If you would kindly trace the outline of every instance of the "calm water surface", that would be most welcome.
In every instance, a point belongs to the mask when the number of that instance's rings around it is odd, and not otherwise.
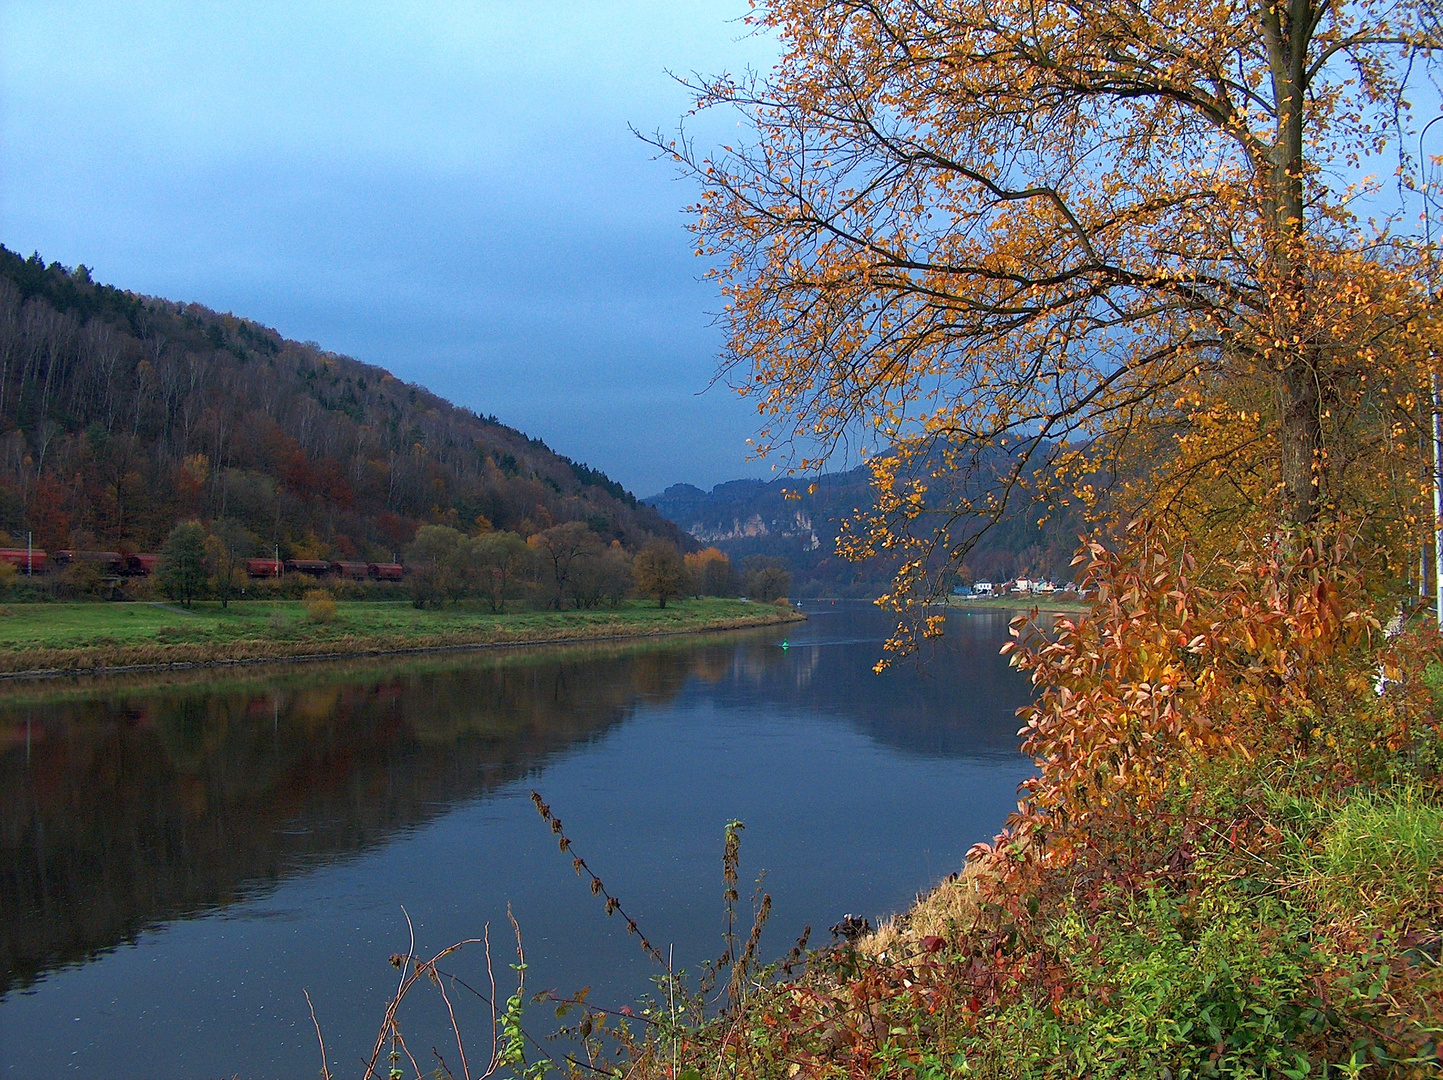
[[[592,987],[593,1003],[623,1005],[649,990],[654,969],[572,872],[528,798],[536,787],[563,819],[575,845],[656,943],[692,971],[721,951],[721,828],[731,818],[744,820],[742,874],[764,877],[775,906],[762,953],[779,956],[807,924],[818,942],[846,911],[885,916],[958,867],[968,846],[997,832],[1029,767],[1016,751],[1014,709],[1027,700],[1027,685],[998,658],[1005,613],[951,615],[943,649],[924,666],[871,674],[889,623],[865,604],[813,605],[805,626],[635,645],[464,654],[418,661],[272,669],[231,680],[209,675],[7,688],[0,697],[0,1077],[315,1077],[321,1062],[303,991],[308,989],[326,1036],[332,1070],[359,1076],[395,979],[386,957],[407,947],[406,908],[422,952],[492,929],[499,979],[509,971],[508,903],[526,935],[529,989]],[[447,1049],[432,1003],[419,1000],[405,1028],[418,1050]],[[484,979],[483,956],[473,949],[452,965],[466,979]],[[536,1007],[529,1022],[539,1036],[555,1027],[548,1008]],[[464,1005],[471,1032],[482,1034],[477,1008]]]

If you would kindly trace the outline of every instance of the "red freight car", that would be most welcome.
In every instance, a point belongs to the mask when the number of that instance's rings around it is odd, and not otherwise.
[[[281,576],[283,564],[280,560],[267,558],[252,558],[246,560],[246,573],[253,578],[275,578]]]
[[[369,564],[364,562],[346,561],[337,561],[330,564],[332,572],[340,577],[351,580],[366,580],[369,575]]]
[[[328,560],[306,559],[288,559],[285,563],[285,572],[290,573],[301,573],[317,577],[326,576],[331,570],[331,564]]]
[[[391,563],[372,563],[367,567],[372,580],[396,582],[402,581],[404,576],[404,568],[401,564]]]
[[[100,572],[118,575],[124,571],[125,560],[120,552],[62,549],[55,552],[52,557],[53,564],[59,568],[77,563],[86,563],[94,565]]]
[[[0,548],[0,561],[8,563],[22,573],[42,573],[46,570],[47,552],[40,549],[14,548]]]
[[[124,572],[130,576],[148,576],[154,572],[160,558],[158,553],[133,553],[126,556]]]

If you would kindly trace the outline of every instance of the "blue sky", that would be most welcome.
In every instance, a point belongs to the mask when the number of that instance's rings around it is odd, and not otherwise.
[[[228,310],[372,363],[524,430],[647,496],[678,480],[704,485],[771,470],[746,458],[756,411],[723,386],[703,393],[714,371],[721,338],[709,315],[720,304],[690,246],[682,208],[695,192],[627,130],[672,129],[689,100],[667,73],[767,67],[774,48],[741,25],[746,0],[424,3],[10,3],[0,6],[0,242],[14,250],[92,267],[98,279],[131,289]],[[705,141],[733,122],[717,117],[696,130]]]

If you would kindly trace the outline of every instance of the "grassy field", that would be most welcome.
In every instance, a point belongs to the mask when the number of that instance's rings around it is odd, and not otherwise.
[[[1037,608],[1043,612],[1061,612],[1076,613],[1090,610],[1090,603],[1079,600],[1075,594],[1010,594],[1002,596],[968,599],[950,598],[947,604],[949,608],[968,610],[1005,610],[1021,612]]]
[[[198,603],[190,609],[155,603],[45,603],[0,605],[0,673],[85,670],[159,664],[227,663],[292,657],[380,653],[472,645],[511,644],[671,634],[762,625],[801,617],[788,609],[737,600],[709,598],[670,603],[664,610],[649,602],[631,601],[617,609],[493,614],[481,608],[417,609],[405,602],[341,602],[331,622],[314,621],[299,601],[243,601],[223,608],[216,602]]]

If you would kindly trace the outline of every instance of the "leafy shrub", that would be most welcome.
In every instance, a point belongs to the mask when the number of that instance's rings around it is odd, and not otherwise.
[[[1074,562],[1085,564],[1084,584],[1098,596],[1090,616],[1042,628],[1025,616],[1013,621],[1013,641],[1003,648],[1042,691],[1036,703],[1020,712],[1025,719],[1023,750],[1039,763],[1039,777],[1025,783],[1025,807],[1010,823],[1019,839],[1045,834],[1052,852],[1065,859],[1073,845],[1089,845],[1100,827],[1146,834],[1156,823],[1155,812],[1169,796],[1189,788],[1198,769],[1217,757],[1290,753],[1314,738],[1322,702],[1340,689],[1357,697],[1357,651],[1378,623],[1365,610],[1345,539],[1301,545],[1280,533],[1242,540],[1236,557],[1215,560],[1208,580],[1184,545],[1174,545],[1167,533],[1145,523],[1134,525],[1119,553],[1093,541]]]
[[[994,1055],[997,1074],[1015,1077],[1058,1075],[1108,1077],[1161,1076],[1308,1076],[1312,1068],[1306,1048],[1325,1024],[1314,1004],[1311,978],[1320,967],[1307,940],[1309,925],[1299,912],[1271,897],[1251,897],[1235,889],[1219,890],[1187,902],[1154,888],[1089,918],[1075,910],[1061,921],[1057,944],[1071,969],[1071,994],[1045,1005],[1028,994],[1003,1011],[975,1053],[974,1069],[984,1076]]]
[[[309,620],[314,623],[326,624],[335,620],[338,610],[336,602],[328,590],[322,589],[311,589],[306,592],[303,598],[302,605]]]

